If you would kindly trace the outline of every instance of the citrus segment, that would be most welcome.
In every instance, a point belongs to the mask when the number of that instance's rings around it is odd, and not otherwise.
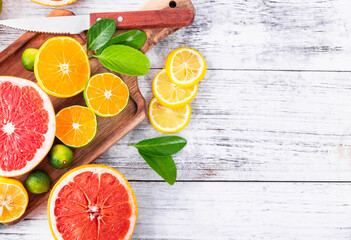
[[[48,96],[34,83],[28,80],[12,77],[0,77],[0,176],[16,176],[24,174],[34,168],[45,156],[51,148],[55,135],[55,115],[52,104]]]
[[[167,57],[166,62],[166,70],[169,77],[174,84],[184,87],[190,87],[195,85],[202,80],[205,75],[207,67],[204,59],[202,55],[197,51],[193,49],[184,47],[173,50]]]
[[[159,102],[163,105],[170,108],[175,108],[184,106],[195,98],[198,90],[198,85],[191,87],[180,87],[171,82],[167,74],[165,69],[162,69],[155,77],[153,83],[153,90],[154,94]]]
[[[27,192],[21,182],[15,179],[0,177],[0,223],[4,223],[13,221],[21,217],[24,213],[26,209],[28,202],[28,196]]]
[[[60,240],[81,239],[99,239],[103,240],[112,239],[130,239],[133,233],[137,217],[137,203],[132,189],[128,182],[121,173],[112,168],[101,165],[86,165],[74,169],[65,174],[56,184],[51,192],[48,204],[48,215],[50,227],[55,238]]]
[[[78,147],[82,147],[86,145],[91,142],[94,138],[97,132],[97,120],[96,116],[89,108],[81,106],[72,106],[62,109],[56,116],[56,122],[57,124],[56,135],[65,145],[77,148]]]
[[[36,56],[34,67],[34,72],[40,87],[49,94],[59,97],[70,97],[82,92],[86,84],[90,77],[90,68],[88,56],[80,43],[75,39],[68,37],[54,37],[45,42],[39,50]]]
[[[152,125],[159,131],[165,133],[175,133],[180,131],[186,127],[190,120],[191,114],[191,109],[190,104],[186,104],[185,106],[177,108],[169,108],[165,107],[158,102],[156,98],[152,98],[149,104],[149,119]]]
[[[90,79],[84,91],[84,96],[87,106],[95,113],[100,116],[107,117],[114,116],[118,114],[127,106],[129,98],[129,91],[127,86],[121,78],[111,73],[102,73],[94,76]]]
[[[78,0],[31,0],[32,2],[47,6],[54,7],[58,7],[67,5],[72,3]]]

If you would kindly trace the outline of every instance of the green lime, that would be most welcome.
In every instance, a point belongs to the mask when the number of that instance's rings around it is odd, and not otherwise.
[[[25,183],[27,190],[32,193],[37,194],[48,192],[50,188],[51,183],[49,175],[44,171],[39,169],[31,172],[28,176]]]
[[[54,146],[53,146],[49,153],[49,161],[50,165],[54,167],[54,168],[61,169],[68,167],[72,162],[73,160],[73,153],[71,149],[66,146],[62,144],[58,144]]]
[[[29,71],[33,71],[34,69],[34,67],[35,57],[38,51],[38,49],[31,48],[27,48],[23,53],[21,58],[24,68],[28,70]]]

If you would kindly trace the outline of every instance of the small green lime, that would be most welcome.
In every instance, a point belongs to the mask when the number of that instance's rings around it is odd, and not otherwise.
[[[58,144],[54,146],[53,146],[49,153],[49,161],[50,165],[54,167],[54,168],[61,169],[68,167],[72,162],[73,160],[73,153],[71,149],[66,146],[62,144]]]
[[[24,68],[28,70],[29,71],[33,71],[34,69],[34,67],[35,57],[38,51],[38,49],[31,48],[27,48],[23,53],[21,58]]]
[[[37,194],[48,192],[50,188],[51,183],[49,175],[44,171],[39,169],[31,172],[28,176],[25,183],[27,190],[32,193]]]

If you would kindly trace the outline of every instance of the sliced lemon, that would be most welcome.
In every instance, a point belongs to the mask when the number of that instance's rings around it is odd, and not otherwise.
[[[179,86],[184,87],[189,87],[194,86],[204,78],[207,68],[206,63],[203,57],[199,52],[195,50],[190,48],[183,47],[174,50],[167,56],[166,63],[166,70],[168,75],[172,82]]]
[[[190,120],[191,114],[191,107],[189,103],[182,107],[176,108],[168,108],[162,105],[158,102],[156,98],[152,98],[149,104],[149,119],[154,128],[161,132],[166,133],[175,133],[180,131],[186,127]]]
[[[155,77],[153,81],[153,91],[155,96],[160,103],[165,106],[171,108],[175,108],[184,106],[188,103],[193,100],[197,93],[198,89],[198,85],[191,87],[180,87],[171,82],[167,74],[165,69],[162,69]]]
[[[0,222],[3,223],[11,222],[21,217],[24,213],[28,204],[28,195],[26,190],[20,181],[15,179],[0,177]]]

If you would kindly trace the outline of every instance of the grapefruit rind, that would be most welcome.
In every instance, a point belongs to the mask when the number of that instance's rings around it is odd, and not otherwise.
[[[31,0],[32,2],[37,3],[41,5],[53,7],[60,7],[65,6],[74,2],[78,0],[64,0],[60,1],[44,0]]]
[[[26,79],[9,76],[0,76],[0,83],[8,81],[21,87],[27,86],[31,86],[37,91],[44,102],[44,109],[48,111],[49,119],[48,130],[46,134],[44,134],[45,140],[41,148],[36,151],[35,157],[31,161],[27,161],[27,163],[25,167],[19,170],[16,170],[9,172],[4,171],[0,169],[0,176],[9,177],[14,177],[22,175],[32,170],[43,160],[50,150],[55,138],[56,124],[54,108],[50,99],[48,96],[38,85],[31,81]]]
[[[52,224],[56,222],[55,220],[54,207],[53,207],[59,192],[62,188],[64,186],[73,180],[74,177],[83,172],[90,171],[101,174],[104,173],[109,173],[116,177],[119,181],[125,188],[131,200],[133,201],[132,218],[130,218],[131,225],[130,226],[129,231],[126,236],[128,240],[132,237],[135,227],[137,219],[138,210],[137,206],[137,202],[133,191],[127,179],[119,172],[114,168],[103,165],[93,164],[85,165],[73,169],[68,172],[61,177],[54,186],[51,191],[49,198],[47,207],[48,217],[51,232],[55,240],[63,240],[55,224],[54,226]]]

